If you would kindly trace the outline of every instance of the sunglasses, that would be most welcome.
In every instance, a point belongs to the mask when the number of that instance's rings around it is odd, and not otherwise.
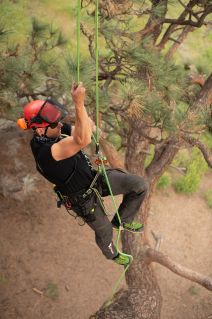
[[[56,123],[52,123],[48,126],[52,129],[54,129],[58,126],[59,122],[54,122]]]

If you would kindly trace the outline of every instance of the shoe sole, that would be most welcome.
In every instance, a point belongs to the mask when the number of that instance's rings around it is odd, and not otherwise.
[[[139,234],[143,233],[144,229],[143,227],[141,230],[137,231],[130,230],[126,228],[120,227],[119,228],[113,227],[114,230],[118,231],[118,230],[122,231],[126,231],[130,232],[134,234]]]

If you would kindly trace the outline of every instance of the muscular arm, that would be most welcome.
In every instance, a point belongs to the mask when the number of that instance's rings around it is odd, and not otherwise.
[[[64,139],[57,143],[53,144],[51,149],[52,155],[55,160],[62,160],[72,156],[86,146],[91,143],[91,136],[92,132],[91,125],[87,112],[84,106],[85,90],[81,82],[77,87],[72,87],[72,96],[75,107],[76,115],[75,123],[74,128],[72,135]]]
[[[96,131],[96,126],[92,119],[89,117],[91,127],[92,131],[92,133],[95,133]],[[71,127],[71,134],[69,135],[74,136],[75,127],[73,124]]]

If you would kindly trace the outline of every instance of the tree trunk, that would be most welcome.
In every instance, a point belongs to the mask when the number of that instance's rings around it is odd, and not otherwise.
[[[133,262],[126,274],[127,289],[118,292],[110,305],[104,306],[93,316],[90,318],[103,319],[109,318],[118,319],[127,319],[131,318],[136,319],[159,319],[161,310],[162,300],[160,289],[149,259],[146,254],[146,249],[149,245],[147,235],[147,222],[151,196],[154,186],[154,182],[150,186],[149,192],[144,201],[141,213],[138,214],[137,219],[145,223],[145,231],[141,236],[126,232],[122,237],[123,252],[133,255]],[[144,171],[141,165],[141,161],[144,165],[145,154],[141,153],[142,147],[146,147],[147,143],[140,134],[139,125],[141,125],[139,121],[134,121],[133,126],[128,138],[128,149],[126,159],[127,167],[129,171],[141,175]]]
[[[149,190],[141,209],[136,219],[144,224],[144,232],[141,236],[126,232],[122,235],[122,242],[123,252],[133,255],[133,262],[130,266],[126,274],[127,289],[120,291],[115,297],[112,304],[102,308],[91,318],[102,319],[110,318],[117,319],[126,319],[130,318],[137,319],[159,319],[161,310],[162,300],[160,289],[146,249],[150,247],[147,235],[148,219],[151,200],[151,196],[154,190],[156,182],[163,172],[171,162],[178,150],[177,144],[178,140],[172,139],[165,142],[158,144],[155,150],[155,154],[153,159],[146,171],[146,177],[149,182]],[[149,143],[142,135],[142,133],[148,134],[144,128],[140,120],[135,120],[130,122],[130,130],[127,143],[128,147],[126,154],[127,169],[131,172],[140,175],[145,175],[145,170],[144,165],[146,154],[142,152],[143,148],[147,148]],[[113,160],[114,163],[114,155]]]
[[[148,137],[149,134],[151,129],[149,128],[145,128],[140,119],[136,119],[135,116],[130,123],[129,127],[130,126],[128,134],[127,143],[128,146],[126,152],[126,168],[132,173],[138,174],[138,165],[140,169],[139,171],[139,175],[144,175],[145,161],[147,154],[149,150],[149,141],[142,136],[140,132],[144,131]]]
[[[203,108],[210,105],[212,102],[212,74],[210,74],[210,75],[205,82],[194,104],[194,107],[197,108]]]
[[[127,288],[118,292],[114,297],[111,304],[102,307],[95,315],[90,317],[90,319],[130,319],[128,318],[137,319],[159,319],[162,305],[162,298],[160,289],[152,267],[146,253],[146,248],[149,247],[145,230],[143,235],[133,234],[126,232],[122,237],[123,252],[133,254],[133,262],[130,266],[126,274]],[[142,207],[142,215],[148,216],[148,213],[150,205],[151,191],[146,198]]]

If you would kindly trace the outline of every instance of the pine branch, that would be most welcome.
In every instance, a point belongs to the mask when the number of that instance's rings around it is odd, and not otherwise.
[[[203,25],[207,25],[207,22],[204,21],[205,17],[210,13],[212,13],[212,5],[209,12],[208,10],[208,12],[203,14],[199,19],[197,22],[193,21],[189,19],[190,20],[186,20],[170,19],[167,18],[162,20],[164,21],[161,22],[165,23],[169,23],[173,25],[173,24],[182,25],[187,25],[195,27],[199,27],[198,28],[202,26]]]
[[[150,141],[150,143],[156,145],[161,143],[164,141],[162,140],[163,139],[159,140],[156,138],[151,137],[148,135],[146,135],[142,130],[141,134],[144,138]]]
[[[191,73],[190,78],[192,82],[192,83],[197,84],[201,87],[203,87],[204,84],[206,80],[204,76],[205,75],[200,74],[196,73],[198,74],[192,74]]]
[[[168,18],[163,19],[163,23],[167,23],[181,25],[187,25],[195,27],[200,27],[204,24],[207,25],[207,22],[205,22],[205,18],[211,13],[212,13],[212,5],[208,5],[204,11],[202,11],[202,15],[199,17],[200,16],[196,16],[194,17],[198,20],[196,21],[192,21],[190,16],[189,20],[185,20],[183,16],[183,18],[173,19],[166,19]],[[187,6],[185,11],[194,12],[188,7]]]
[[[194,103],[193,108],[204,108],[212,103],[212,72],[207,79],[204,83],[204,84],[201,89]]]
[[[164,34],[160,42],[157,46],[158,49],[160,50],[164,49],[165,46],[171,35],[172,34],[176,31],[178,24],[170,24]],[[190,0],[188,4],[187,3],[187,8],[181,13],[177,20],[180,21],[184,21],[188,13],[188,7],[191,10],[197,3],[197,1],[195,0]]]
[[[162,28],[163,21],[165,17],[167,12],[167,8],[168,0],[160,0],[156,1],[150,1],[152,2],[152,6],[150,11],[149,18],[143,30],[142,30],[138,33],[142,39],[144,36],[148,36],[151,35],[152,38],[154,43],[155,43],[161,32]],[[163,9],[158,12],[157,11],[158,8]]]
[[[199,284],[209,290],[212,291],[212,278],[201,274],[183,266],[178,263],[174,261],[168,256],[158,251],[151,248],[147,248],[146,254],[148,257],[150,262],[156,262],[162,265],[178,275],[182,277],[190,280]]]
[[[155,147],[154,158],[146,169],[146,174],[150,180],[153,179],[157,179],[157,177],[161,176],[161,173],[165,171],[165,170],[171,163],[174,157],[178,151],[179,149],[179,143],[176,139],[172,138],[173,139],[166,140],[161,143],[156,145]]]
[[[92,34],[86,29],[85,25],[81,23],[81,30],[85,37],[88,39],[89,45],[88,44],[90,54],[93,60],[95,60],[94,44],[94,34]]]
[[[194,30],[194,28],[190,26],[185,26],[183,30],[179,36],[178,36],[177,40],[174,40],[175,42],[169,50],[166,55],[166,58],[169,59],[171,58],[183,41],[184,41],[188,34],[189,33]]]
[[[183,6],[186,11],[187,11],[192,15],[198,20],[199,18],[197,14],[190,8],[186,5],[180,0],[177,1]]]
[[[188,143],[193,146],[195,146],[199,148],[199,149],[202,153],[204,157],[210,168],[212,168],[212,153],[209,149],[208,151],[207,147],[200,141],[199,140],[187,135],[184,135],[182,138]]]

